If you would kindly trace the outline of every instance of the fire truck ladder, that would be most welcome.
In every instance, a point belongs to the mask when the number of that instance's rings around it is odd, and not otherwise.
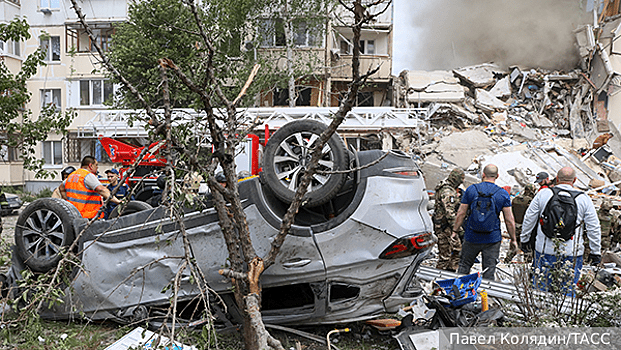
[[[397,109],[390,107],[355,107],[348,115],[339,128],[339,132],[369,132],[395,128],[406,128],[418,130],[421,126],[428,124],[428,108]],[[106,110],[99,112],[83,126],[78,127],[78,138],[92,138],[100,136],[109,137],[147,137],[148,133],[142,120],[146,119],[145,111],[135,110]],[[314,119],[328,124],[332,121],[334,114],[338,111],[338,107],[296,107],[294,108],[259,108],[237,109],[241,119],[248,125],[256,120],[260,121],[256,129],[264,129],[266,125],[276,130],[290,121],[301,119]],[[178,109],[173,112],[173,116],[177,123],[195,123],[203,114],[190,109]],[[205,128],[196,127],[196,133],[203,133]],[[163,115],[163,110],[159,110],[155,112]],[[137,116],[141,120],[135,120]]]

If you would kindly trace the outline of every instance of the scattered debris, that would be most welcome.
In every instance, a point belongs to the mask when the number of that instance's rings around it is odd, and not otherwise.
[[[162,336],[161,337],[152,331],[146,330],[141,327],[137,327],[129,333],[125,335],[114,343],[106,348],[104,350],[116,350],[139,349],[159,349],[158,345],[163,347],[169,345],[170,339]],[[172,348],[180,350],[196,350],[195,346],[189,346],[177,343]]]

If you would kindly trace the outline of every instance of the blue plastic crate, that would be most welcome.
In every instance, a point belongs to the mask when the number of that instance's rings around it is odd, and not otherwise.
[[[481,283],[481,274],[477,272],[473,274],[463,276],[458,278],[435,281],[436,284],[444,290],[447,295],[453,295],[454,298],[450,301],[450,306],[456,307],[475,301],[477,296],[477,290]],[[459,289],[460,295],[457,299],[453,290],[453,284]]]

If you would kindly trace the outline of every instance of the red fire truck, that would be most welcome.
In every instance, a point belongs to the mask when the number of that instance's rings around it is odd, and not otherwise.
[[[152,196],[153,192],[157,188],[156,181],[159,174],[158,173],[167,163],[166,159],[160,157],[160,151],[166,147],[165,141],[161,141],[153,143],[148,146],[148,150],[145,156],[137,166],[133,176],[127,179],[127,183],[130,188],[136,187],[135,194],[135,200],[145,201]],[[122,167],[119,170],[121,177],[129,167],[135,162],[146,146],[138,147],[125,142],[106,137],[100,137],[100,142],[113,163],[120,163]],[[252,175],[258,175],[261,169],[259,167],[261,150],[265,143],[261,143],[259,137],[253,134],[248,134],[244,142],[240,143],[236,157],[237,168],[238,172],[247,171]],[[269,138],[269,130],[266,126],[266,138]]]

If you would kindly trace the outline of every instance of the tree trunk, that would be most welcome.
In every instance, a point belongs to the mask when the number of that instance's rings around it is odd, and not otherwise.
[[[286,54],[286,62],[288,81],[289,107],[295,107],[297,98],[295,88],[295,81],[293,65],[293,53],[295,42],[294,32],[292,26],[291,19],[289,13],[289,5],[287,0],[285,0],[284,9],[282,13],[285,38]]]

